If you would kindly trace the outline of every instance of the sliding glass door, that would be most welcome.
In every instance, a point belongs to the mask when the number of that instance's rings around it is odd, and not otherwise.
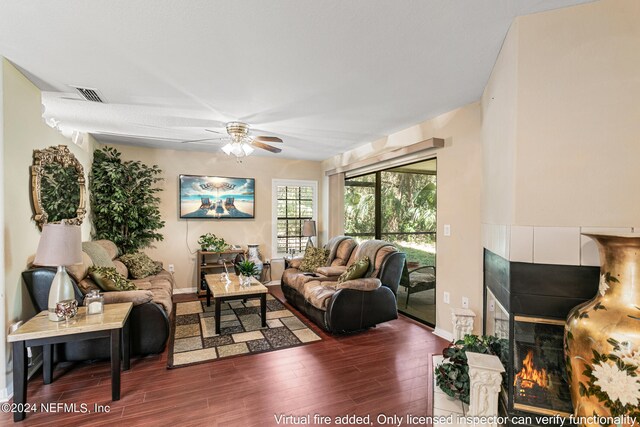
[[[407,255],[407,263],[410,273],[408,286],[401,286],[398,293],[398,309],[404,313],[430,324],[435,324],[435,296],[436,274],[435,268],[436,246],[436,206],[437,202],[436,159],[421,162],[351,178],[345,179],[345,234],[353,237],[360,241],[376,238],[391,242]]]

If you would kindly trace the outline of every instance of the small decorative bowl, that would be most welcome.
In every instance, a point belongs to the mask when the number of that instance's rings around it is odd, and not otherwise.
[[[76,316],[78,311],[78,302],[74,299],[70,299],[68,300],[64,300],[56,303],[56,307],[55,312],[58,318],[68,320]]]

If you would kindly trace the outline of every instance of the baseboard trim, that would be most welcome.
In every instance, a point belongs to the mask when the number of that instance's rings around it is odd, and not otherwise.
[[[196,293],[196,287],[192,287],[190,288],[174,288],[173,291],[173,295],[182,294]]]
[[[454,338],[453,334],[452,333],[440,328],[436,326],[433,332],[433,334],[442,338],[450,342],[452,342]]]

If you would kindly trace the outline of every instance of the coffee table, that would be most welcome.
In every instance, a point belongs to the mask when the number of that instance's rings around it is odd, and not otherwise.
[[[215,302],[215,333],[220,334],[220,326],[221,306],[222,302],[230,300],[254,298],[260,298],[261,315],[262,327],[266,327],[266,296],[269,290],[252,276],[250,286],[241,286],[239,277],[234,274],[229,274],[230,284],[225,281],[222,274],[210,274],[205,276],[207,287],[207,306],[209,306],[212,295]]]
[[[129,324],[128,319],[132,306],[131,302],[126,303],[105,304],[103,314],[86,315],[86,307],[79,307],[77,315],[67,323],[65,321],[53,322],[48,319],[48,311],[42,311],[8,335],[7,341],[13,344],[13,365],[14,405],[18,410],[14,412],[14,421],[20,421],[24,419],[25,415],[27,388],[27,368],[26,347],[43,346],[43,372],[45,385],[52,381],[52,371],[53,357],[52,344],[106,337],[110,337],[111,351],[111,371],[112,401],[120,400],[121,339],[122,340],[123,370],[128,370],[130,365]]]

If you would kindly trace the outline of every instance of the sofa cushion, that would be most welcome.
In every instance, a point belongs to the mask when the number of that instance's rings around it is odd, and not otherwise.
[[[302,286],[306,283],[310,281],[314,280],[314,278],[309,276],[305,276],[300,270],[291,268],[293,269],[288,269],[283,272],[282,281],[302,294]]]
[[[161,289],[165,291],[170,294],[172,294],[173,290],[172,282],[165,279],[158,279],[148,280],[152,277],[148,278],[142,279],[134,279],[133,281],[138,289],[152,290],[157,289]]]
[[[397,248],[391,245],[380,248],[376,254],[374,263],[373,270],[369,276],[370,277],[378,277],[379,275],[382,264],[387,257],[388,256],[393,253],[398,252]]]
[[[313,306],[321,310],[326,311],[330,299],[336,292],[336,282],[335,282],[313,280],[306,283],[303,287],[302,293],[305,299]]]
[[[92,261],[94,266],[103,267],[114,267],[111,256],[103,246],[94,241],[95,242],[82,242],[82,250],[88,254]]]
[[[89,269],[89,275],[94,282],[104,291],[116,291],[135,290],[137,289],[134,283],[129,281],[118,273],[114,267],[104,267],[94,266]]]
[[[114,260],[113,263],[115,267],[117,272],[121,275],[126,278],[130,277],[129,276],[128,270],[125,264],[118,260]]]
[[[146,303],[152,301],[153,295],[151,291],[143,290],[129,290],[131,291],[110,292],[106,292],[102,294],[105,304],[118,303],[128,302],[132,302],[134,306]]]
[[[87,276],[89,268],[93,266],[93,262],[87,253],[82,252],[82,263],[80,264],[66,266],[66,269],[69,275],[78,283],[80,282]]]
[[[101,239],[103,240],[96,240],[92,242],[104,248],[111,260],[113,260],[117,258],[119,252],[118,248],[115,243],[109,240]]]
[[[314,272],[318,267],[325,266],[327,259],[329,255],[329,250],[322,248],[308,247],[305,251],[303,259],[300,266],[300,270],[306,272]]]
[[[364,276],[369,268],[370,262],[368,257],[365,256],[359,259],[348,267],[345,272],[340,275],[338,279],[338,283],[340,283],[351,280],[358,279]]]
[[[347,267],[343,265],[339,266],[321,267],[320,267],[316,269],[316,273],[321,274],[328,277],[335,277],[339,276],[344,273],[347,269]]]
[[[337,284],[336,289],[353,289],[363,291],[372,291],[377,289],[381,287],[381,281],[377,278],[359,278],[361,279],[350,280]]]
[[[126,254],[119,258],[119,259],[128,269],[130,276],[135,279],[140,279],[159,273],[162,269],[162,267],[158,268],[159,266],[150,258],[145,254],[141,252],[136,252],[138,253]]]
[[[157,304],[161,305],[167,314],[167,315],[171,315],[172,309],[172,298],[170,293],[164,289],[156,288],[149,290],[153,295],[152,301]]]
[[[79,282],[77,282],[78,287],[83,295],[87,295],[90,291],[95,290],[102,291],[102,289],[88,276]]]
[[[353,251],[357,244],[354,240],[350,239],[345,239],[339,243],[338,247],[337,247],[334,259],[330,263],[331,266],[346,266]]]

